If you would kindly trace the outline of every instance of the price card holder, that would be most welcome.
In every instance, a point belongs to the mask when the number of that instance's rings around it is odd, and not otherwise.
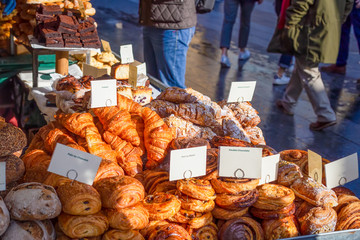
[[[261,178],[262,154],[262,148],[233,147],[228,147],[222,146],[220,147],[219,170],[219,176],[222,177],[250,178]]]
[[[145,77],[146,77],[147,74],[146,69],[146,63],[142,63],[138,61],[135,60],[135,61],[129,64],[129,79],[128,81],[131,86],[134,87],[138,86],[138,77],[141,75]]]
[[[278,168],[280,157],[279,153],[275,155],[272,155],[265,157],[262,158],[261,177],[261,178],[259,181],[259,185],[260,185],[271,182],[277,180],[278,172]]]
[[[117,95],[116,82],[115,78],[110,80],[105,80],[91,81],[91,108],[104,107],[113,106],[117,105]]]
[[[104,69],[100,69],[85,63],[83,63],[83,75],[92,76],[95,78],[97,78],[103,76],[107,74],[107,69],[103,68]]]
[[[231,103],[232,102],[241,102],[250,101],[252,100],[256,84],[256,81],[251,81],[247,82],[232,82],[227,102]]]
[[[328,188],[333,188],[338,186],[343,185],[358,178],[359,178],[359,166],[357,153],[348,156],[340,159],[336,161],[329,163],[325,165],[326,179],[326,184]]]
[[[0,191],[5,191],[6,189],[6,162],[0,162]]]
[[[101,158],[97,156],[57,143],[49,166],[48,171],[83,183],[87,184],[92,185],[100,164]]]
[[[110,45],[111,44],[107,41],[103,40],[101,40],[102,46],[104,51],[107,52],[112,52]]]
[[[316,182],[321,183],[322,181],[322,157],[318,154],[310,150],[308,150],[308,175],[316,181]]]
[[[120,50],[121,64],[131,63],[134,62],[133,52],[132,45],[130,44],[126,45],[124,45],[120,46]]]
[[[169,179],[170,181],[182,179],[188,179],[192,177],[196,177],[206,175],[206,161],[207,149],[205,145],[200,147],[188,148],[185,149],[173,150],[170,153],[170,170]]]

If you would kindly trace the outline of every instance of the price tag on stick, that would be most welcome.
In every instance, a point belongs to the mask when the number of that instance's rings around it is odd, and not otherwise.
[[[124,64],[134,62],[134,59],[132,45],[130,44],[126,45],[124,45],[120,46],[120,50],[121,64]]]
[[[219,176],[224,177],[249,178],[261,178],[262,154],[262,148],[235,147],[220,146],[219,172]]]
[[[101,158],[97,156],[69,147],[62,144],[57,143],[49,166],[48,171],[74,180],[87,184],[92,185],[100,164]]]
[[[316,181],[316,182],[321,183],[322,183],[322,157],[318,154],[310,150],[308,150],[308,175]]]
[[[280,157],[279,153],[275,155],[272,155],[265,157],[262,158],[261,174],[261,178],[259,181],[259,185],[260,185],[271,182],[276,180],[278,175],[278,168]]]
[[[184,179],[206,175],[206,161],[207,149],[205,145],[200,147],[196,147],[176,150],[172,150],[170,153],[170,169],[169,180],[171,181],[175,180]]]
[[[238,102],[251,101],[253,96],[256,84],[256,81],[252,81],[248,82],[232,82],[227,102],[231,103],[232,102]]]
[[[110,79],[112,80],[107,80],[91,81],[91,108],[104,107],[114,106],[117,105],[117,97],[116,80],[114,79]]]
[[[6,189],[6,162],[0,162],[0,191],[5,191]]]
[[[357,153],[355,153],[351,155],[332,162],[325,165],[326,179],[326,184],[328,188],[333,188],[338,186],[343,185],[358,178],[359,178],[359,171],[358,158]]]

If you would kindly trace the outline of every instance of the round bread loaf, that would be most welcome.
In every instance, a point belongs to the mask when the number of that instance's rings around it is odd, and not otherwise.
[[[5,198],[5,203],[10,213],[12,219],[23,221],[30,220],[40,220],[51,219],[56,217],[60,214],[61,210],[61,203],[53,187],[39,183],[23,183],[11,189]]]
[[[10,221],[10,216],[5,204],[2,198],[0,196],[0,236],[5,232],[9,225]]]
[[[6,183],[8,184],[14,182],[18,180],[23,176],[25,171],[25,167],[23,161],[19,158],[16,156],[12,154],[10,154],[10,155],[2,157],[0,157],[0,162],[6,162]]]
[[[4,122],[0,122],[0,156],[6,156],[23,149],[26,145],[27,141],[25,133],[19,128],[9,123]]]
[[[38,221],[27,221],[23,222],[17,221],[12,220],[9,227],[2,237],[2,240],[13,240],[17,239],[30,240],[54,240],[56,239],[55,230],[50,220]]]

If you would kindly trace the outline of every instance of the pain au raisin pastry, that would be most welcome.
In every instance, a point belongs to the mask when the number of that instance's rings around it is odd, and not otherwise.
[[[117,177],[101,179],[94,184],[95,189],[99,192],[101,199],[103,207],[110,208],[119,209],[129,207],[134,205],[140,201],[144,200],[145,193],[143,185],[136,179],[132,177],[128,176],[122,177]]]
[[[187,231],[182,227],[180,225],[169,223],[170,224],[162,225],[158,225],[147,235],[149,235],[147,239],[150,240],[160,240],[164,239],[181,240],[191,240],[191,237]]]
[[[213,179],[212,178],[211,183],[217,194],[221,193],[228,194],[238,194],[243,191],[245,191],[254,190],[258,184],[259,183],[259,179],[241,179],[233,178],[219,177],[221,178]]]
[[[218,228],[213,222],[211,223],[198,229],[194,229],[191,235],[192,239],[195,240],[217,240]]]
[[[299,236],[299,232],[297,228],[296,220],[294,215],[293,215],[280,219],[263,220],[262,225],[264,232],[265,236],[265,240],[273,240],[285,238],[290,238]]]
[[[164,193],[155,193],[157,194],[145,196],[146,197],[143,202],[144,207],[148,210],[149,214],[149,218],[151,221],[154,220],[164,220],[169,218],[173,216],[180,210],[181,206],[181,202],[177,198],[175,195]]]
[[[243,191],[236,195],[226,194],[217,194],[217,196],[215,200],[216,205],[222,208],[229,210],[237,210],[243,208],[252,206],[257,200],[259,196],[259,193],[257,189],[252,190],[244,191]]]
[[[149,235],[153,232],[156,227],[163,225],[168,225],[169,223],[168,221],[164,220],[158,220],[160,221],[154,220],[156,221],[150,221],[148,225],[143,229],[140,230],[140,233],[145,237],[143,238],[148,239]]]
[[[219,240],[235,240],[242,239],[251,240],[263,240],[264,238],[264,233],[260,224],[253,219],[248,217],[241,217],[239,218],[233,219],[228,221],[223,224],[219,231]]]
[[[259,197],[257,201],[255,202],[253,206],[260,209],[269,210],[280,210],[292,204],[295,198],[294,192],[290,189],[286,187],[280,185],[274,184],[263,184],[257,188],[259,192]]]
[[[159,192],[163,192],[168,193],[174,191],[176,191],[177,187],[176,186],[176,181],[170,181],[172,182],[166,181],[163,182],[156,185],[155,186],[154,184],[155,188],[151,188],[151,192],[150,190],[149,194],[154,194]]]
[[[177,188],[181,193],[196,199],[203,200],[203,201],[214,200],[216,197],[215,191],[209,181],[206,180],[194,179],[185,180],[187,179],[183,180],[179,180],[177,183]]]
[[[4,200],[7,207],[10,213],[12,219],[17,220],[23,221],[28,220],[42,220],[54,218],[60,214],[61,210],[61,203],[53,187],[46,185],[38,183],[23,183],[11,189],[11,190],[7,195]]]
[[[352,191],[344,187],[337,187],[332,189],[336,194],[338,198],[338,204],[334,209],[337,213],[338,215],[342,209],[343,208],[353,202],[360,201],[355,195]]]
[[[229,210],[215,206],[212,212],[213,217],[217,219],[228,220],[236,218],[241,217],[248,213],[248,207],[237,209],[239,210]]]
[[[9,225],[10,221],[10,217],[9,212],[1,196],[0,199],[0,236],[5,232]]]
[[[96,190],[96,189],[89,185],[75,181],[71,181],[61,185],[57,188],[57,192],[60,200],[62,204],[62,209],[65,213],[73,215],[88,215],[96,213],[101,210],[101,203],[100,194]]]
[[[102,212],[98,212],[98,213],[90,215],[83,216],[79,216],[69,215],[65,213],[61,213],[58,218],[58,223],[61,231],[71,238],[77,238],[94,237],[102,235],[108,228],[109,225],[106,216]]]
[[[119,209],[106,209],[104,212],[107,217],[109,221],[110,227],[121,230],[138,229],[142,229],[146,227],[148,225],[149,221],[149,214],[146,208],[145,209],[143,205],[141,202],[131,207]]]
[[[215,148],[209,148],[211,149],[207,149],[207,156],[206,171],[206,175],[199,178],[201,179],[210,181],[215,178],[218,178],[218,156],[219,150]]]
[[[279,163],[278,175],[277,179],[277,183],[284,186],[289,187],[296,180],[303,177],[303,175],[301,171],[299,166],[294,163],[289,162],[281,160]]]
[[[169,180],[169,173],[164,171],[146,170],[144,172],[144,186],[147,193],[151,194],[156,187],[158,185],[164,182],[168,182]]]
[[[215,202],[212,200],[205,201],[193,198],[183,194],[180,193],[182,192],[177,191],[175,195],[178,197],[181,202],[181,208],[185,210],[193,211],[202,213],[203,212],[211,212],[215,206]]]
[[[52,224],[50,220],[46,220],[40,221],[37,220],[33,221],[18,221],[12,220],[7,230],[1,237],[2,240],[28,239],[31,240],[55,240],[56,238],[54,227]]]
[[[288,217],[294,214],[296,209],[295,204],[296,203],[293,203],[279,210],[267,210],[256,208],[254,207],[250,209],[251,214],[256,217],[260,219],[279,219]]]
[[[335,192],[330,189],[326,188],[323,184],[317,183],[316,181],[309,177],[302,177],[304,178],[297,179],[291,186],[291,188],[294,192],[297,197],[301,198],[306,201],[313,205],[318,206],[325,206],[334,207],[338,205],[338,200],[336,195]]]
[[[355,201],[350,203],[342,208],[338,213],[338,220],[336,228],[337,231],[341,230],[354,229],[359,229],[360,227],[360,199],[359,201]]]
[[[298,165],[300,167],[303,162],[307,162],[308,158],[308,156],[307,151],[295,149],[291,149],[289,150],[285,150],[280,152],[280,159],[285,161],[294,163]]]
[[[120,240],[118,239],[125,240],[145,240],[143,236],[138,232],[140,231],[132,230],[121,230],[113,229],[106,232],[105,233],[102,238],[102,240]]]
[[[190,228],[200,228],[206,225],[211,223],[213,219],[211,212],[204,213],[196,212],[188,210],[180,209],[176,214],[168,219],[171,223],[172,222],[183,224],[187,224]]]

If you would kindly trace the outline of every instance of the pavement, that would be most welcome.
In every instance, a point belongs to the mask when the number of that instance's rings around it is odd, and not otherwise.
[[[244,62],[238,61],[237,39],[239,28],[239,17],[234,26],[230,51],[229,55],[232,66],[227,69],[221,68],[219,61],[220,57],[219,42],[223,18],[223,2],[217,2],[213,11],[207,14],[198,15],[198,22],[195,35],[191,42],[187,59],[186,85],[195,89],[217,101],[227,98],[232,81],[256,81],[257,83],[252,103],[259,113],[262,121],[259,126],[263,131],[267,144],[278,151],[289,149],[309,149],[332,161],[336,160],[354,153],[360,153],[360,84],[356,80],[360,78],[359,51],[353,32],[351,37],[349,57],[346,76],[322,73],[322,77],[328,93],[332,106],[336,112],[338,123],[322,131],[314,132],[309,130],[309,123],[316,121],[316,117],[305,92],[303,92],[296,107],[294,116],[288,116],[279,111],[275,105],[275,101],[281,97],[285,90],[285,86],[272,86],[273,77],[277,69],[279,55],[266,53],[266,48],[272,36],[276,23],[276,17],[272,0],[266,0],[260,5],[256,5],[252,15],[251,30],[248,44],[248,48],[251,52],[251,58]],[[110,42],[113,50],[118,51],[120,45],[129,44],[133,45],[135,59],[143,60],[142,28],[137,22],[138,16],[138,0],[107,0],[104,6],[104,1],[92,0],[92,3],[97,10],[95,18],[98,23],[98,29],[100,37]],[[360,195],[360,180],[358,179],[345,185]],[[117,28],[116,23],[122,23],[122,28]]]

